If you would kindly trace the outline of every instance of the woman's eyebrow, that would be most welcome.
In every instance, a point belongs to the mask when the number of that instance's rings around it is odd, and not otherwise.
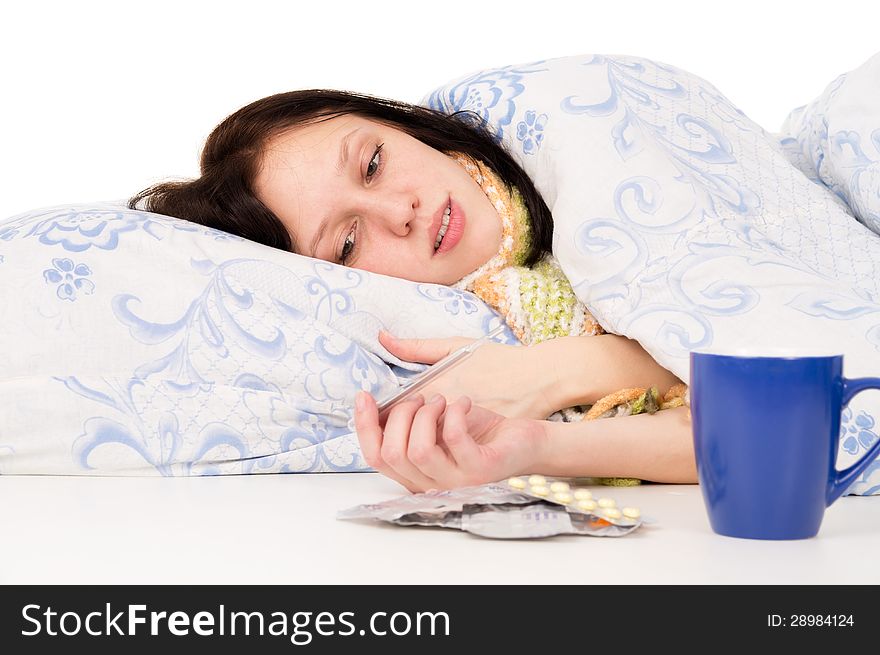
[[[349,146],[352,136],[362,128],[357,128],[350,132],[341,140],[338,160],[336,165],[337,175],[341,177],[344,173],[344,169],[349,157]],[[329,219],[329,215],[322,220],[310,245],[310,256],[314,258],[316,253],[317,246],[321,239],[326,229]]]
[[[342,139],[341,142],[338,161],[336,167],[337,173],[339,176],[343,175],[343,170],[348,158],[348,146],[352,136],[362,128],[356,128]]]
[[[327,226],[328,221],[330,217],[325,217],[322,221],[317,231],[315,236],[312,241],[310,248],[310,256],[314,258],[316,255],[316,249],[319,242]]]

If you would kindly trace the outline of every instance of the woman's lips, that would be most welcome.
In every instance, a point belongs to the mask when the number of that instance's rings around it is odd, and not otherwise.
[[[465,217],[462,210],[455,200],[451,200],[451,209],[449,225],[440,245],[435,254],[442,254],[449,251],[455,247],[462,237],[465,227]]]

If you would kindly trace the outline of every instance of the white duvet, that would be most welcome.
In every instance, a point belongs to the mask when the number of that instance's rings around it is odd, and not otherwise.
[[[426,96],[422,103],[447,112],[469,109],[481,113],[535,182],[552,211],[555,223],[553,249],[577,294],[607,331],[637,339],[661,364],[688,382],[690,351],[697,349],[844,353],[847,377],[880,376],[880,237],[877,233],[880,213],[880,53],[857,70],[834,81],[817,101],[792,112],[779,136],[769,133],[749,119],[709,82],[672,66],[636,57],[590,55],[552,59],[465,75]],[[872,394],[861,394],[844,412],[837,468],[844,469],[876,441],[880,404]],[[851,494],[880,494],[880,462],[874,462],[847,492]]]

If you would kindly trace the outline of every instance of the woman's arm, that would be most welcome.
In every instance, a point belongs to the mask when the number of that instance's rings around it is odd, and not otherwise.
[[[636,341],[619,335],[605,334],[604,335],[563,337],[540,343],[533,347],[543,352],[541,358],[554,372],[556,383],[553,387],[555,396],[553,402],[560,408],[578,405],[591,405],[601,398],[620,389],[636,387],[649,388],[655,385],[662,396],[671,386],[682,382],[676,376],[658,364]]]
[[[453,399],[466,395],[476,404],[509,417],[543,419],[567,405],[559,384],[556,365],[546,359],[551,353],[539,349],[543,344],[528,346],[489,343],[474,351],[473,355],[421,388],[426,398],[438,393]],[[462,337],[423,339],[396,339],[381,331],[378,340],[391,353],[404,360],[433,364],[457,349],[472,343],[473,339]],[[563,348],[553,350],[552,357],[565,358]]]
[[[510,417],[543,419],[564,408],[593,403],[606,395],[624,388],[657,386],[661,394],[681,381],[657,363],[636,341],[616,335],[562,337],[529,346],[486,345],[476,351],[473,356],[426,386],[423,391],[427,397],[438,392],[453,399],[466,394],[477,404]],[[383,346],[401,359],[432,364],[473,339],[459,337],[440,339],[405,339],[391,340],[386,333],[380,333],[379,339]]]
[[[695,483],[697,479],[687,407],[668,409],[652,415],[639,415],[572,423],[506,417],[472,403],[466,395],[449,404],[442,395],[428,401],[418,393],[392,409],[387,417],[380,421],[376,402],[369,394],[359,392],[355,414],[355,425],[363,456],[367,464],[414,492],[468,486],[502,480],[510,476],[536,473],[564,477],[633,477],[665,483]]]
[[[540,421],[544,433],[540,441],[534,463],[527,472],[564,477],[630,477],[665,483],[698,483],[688,407],[679,407],[650,414],[645,414],[571,423]]]

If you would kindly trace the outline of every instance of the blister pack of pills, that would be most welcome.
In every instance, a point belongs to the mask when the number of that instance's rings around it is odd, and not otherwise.
[[[618,508],[614,500],[605,496],[594,500],[589,490],[575,487],[563,480],[534,475],[527,478],[514,477],[506,481],[442,491],[432,491],[398,497],[382,503],[360,505],[339,512],[336,518],[346,520],[369,519],[406,526],[417,525],[458,529],[489,538],[509,539],[550,537],[559,534],[574,534],[588,536],[624,536],[646,522],[637,508],[631,507]]]
[[[570,511],[592,515],[618,526],[627,526],[642,522],[640,509],[633,507],[618,508],[616,501],[612,498],[605,496],[594,499],[591,490],[572,486],[569,482],[540,475],[532,475],[525,479],[517,476],[506,481],[508,486],[530,496],[566,507]]]

